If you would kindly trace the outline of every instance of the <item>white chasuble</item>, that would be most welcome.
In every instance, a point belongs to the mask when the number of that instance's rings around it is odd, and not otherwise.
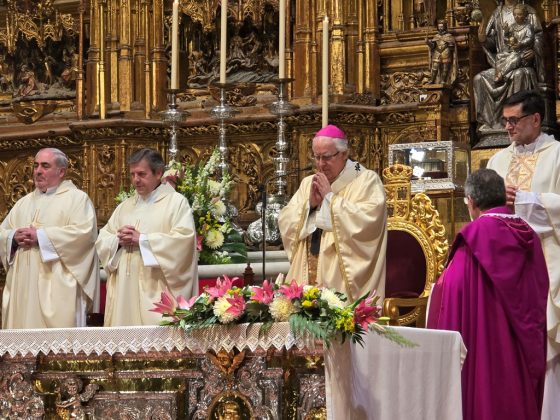
[[[119,205],[106,225],[100,232],[96,246],[101,262],[108,274],[107,285],[107,296],[104,326],[150,325],[159,324],[162,315],[149,311],[160,298],[161,292],[167,289],[176,297],[181,295],[188,299],[192,296],[198,294],[198,279],[195,228],[192,211],[186,198],[177,192],[168,184],[161,184],[146,201],[136,194]],[[117,231],[125,225],[133,225],[148,240],[146,245],[150,251],[144,256],[139,247],[119,247]]]
[[[6,286],[3,293],[2,316],[2,328],[51,328],[84,326],[86,304],[98,306],[99,268],[94,246],[97,234],[96,217],[94,208],[88,196],[70,181],[63,181],[53,192],[45,193],[36,190],[19,200],[12,209],[0,227],[0,258],[7,272]],[[50,256],[45,263],[42,257],[42,249],[36,246],[29,249],[19,248],[13,254],[12,247],[12,240],[15,229],[31,226],[43,231],[49,243]]]
[[[506,179],[506,184],[512,184],[518,186],[520,191],[530,191],[538,194],[539,203],[521,203],[516,199],[515,211],[527,221],[539,235],[543,248],[547,264],[550,282],[549,302],[547,308],[547,321],[549,345],[546,359],[550,360],[559,354],[560,348],[560,144],[551,136],[541,133],[536,141],[536,146],[533,154],[517,156],[514,143],[491,158],[488,164],[488,168],[493,169]],[[541,218],[539,216],[539,208],[543,209]]]
[[[384,187],[378,175],[355,162],[348,160],[344,169],[331,186],[333,193],[330,202],[325,199],[321,205],[328,205],[327,214],[330,214],[330,222],[321,234],[320,247],[317,263],[317,286],[334,288],[347,294],[351,302],[374,290],[383,298],[385,286],[386,246],[387,239],[386,220],[387,216]],[[280,211],[279,224],[283,242],[291,264],[286,280],[289,284],[293,279],[300,284],[310,284],[309,272],[308,248],[315,221],[320,218],[310,212],[309,196],[313,175],[303,179],[298,190],[287,205]],[[317,213],[324,213],[324,208]]]

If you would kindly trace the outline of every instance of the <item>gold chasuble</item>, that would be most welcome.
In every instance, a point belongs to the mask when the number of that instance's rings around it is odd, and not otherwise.
[[[2,316],[2,328],[40,328],[85,326],[85,313],[86,305],[97,299],[99,279],[98,261],[94,245],[97,234],[96,217],[94,208],[88,196],[70,181],[65,180],[55,190],[45,193],[36,190],[19,200],[12,209],[0,227],[0,258],[7,272],[6,284],[3,295]],[[52,249],[49,261],[43,262],[41,250],[38,246],[28,249],[20,248],[12,255],[12,239],[15,229],[31,226],[44,230]]]
[[[161,292],[167,289],[175,296],[182,295],[187,299],[198,293],[197,262],[195,229],[192,212],[186,197],[176,192],[169,184],[162,184],[145,199],[136,194],[126,200],[117,207],[107,224],[100,232],[96,246],[102,264],[108,274],[105,319],[104,326],[151,325],[160,323],[161,315],[150,311],[154,302],[159,301]],[[148,255],[144,255],[139,247],[130,248],[119,247],[117,232],[123,225],[133,225],[147,240]]]
[[[287,283],[294,280],[300,284],[316,284],[322,287],[334,288],[347,294],[352,301],[375,289],[383,299],[385,284],[386,246],[387,242],[385,192],[379,176],[373,171],[366,169],[358,163],[348,160],[345,167],[331,186],[333,193],[329,208],[332,230],[323,229],[320,241],[320,250],[317,258],[316,277],[308,256],[315,219],[309,203],[310,191],[313,175],[303,179],[298,190],[287,205],[280,211],[279,224],[283,242],[291,264],[286,279]],[[322,205],[328,205],[325,198]]]
[[[547,308],[547,323],[549,342],[546,359],[551,360],[560,353],[560,143],[551,136],[541,133],[535,142],[534,151],[527,153],[519,153],[514,144],[502,150],[492,157],[488,164],[488,168],[493,169],[506,180],[506,185],[513,185],[518,187],[520,191],[529,191],[537,193],[540,203],[522,203],[516,196],[515,209],[516,213],[524,218],[539,235],[543,248],[548,269],[550,284],[550,290]]]

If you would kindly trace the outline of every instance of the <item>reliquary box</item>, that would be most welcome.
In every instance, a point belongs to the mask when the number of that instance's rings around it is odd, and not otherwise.
[[[411,183],[413,192],[436,190],[462,190],[470,170],[469,153],[469,146],[451,141],[425,142],[389,145],[389,165],[400,163],[411,167],[413,171]]]

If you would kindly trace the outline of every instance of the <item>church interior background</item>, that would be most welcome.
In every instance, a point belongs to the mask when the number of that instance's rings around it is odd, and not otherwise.
[[[495,0],[288,0],[286,6],[285,56],[278,58],[279,0],[229,0],[227,10],[227,83],[225,100],[236,112],[226,120],[228,163],[236,183],[232,200],[239,212],[238,223],[244,228],[259,217],[255,207],[261,198],[257,186],[275,174],[277,154],[277,117],[270,109],[279,92],[278,71],[280,58],[285,60],[287,98],[294,108],[286,117],[286,170],[291,171],[311,164],[310,141],[321,125],[321,102],[326,94],[329,102],[329,122],[345,130],[351,143],[351,157],[380,174],[390,163],[390,147],[412,143],[452,142],[452,150],[468,150],[471,171],[484,166],[493,152],[509,143],[505,131],[480,132],[476,116],[473,81],[476,75],[490,66],[478,37],[480,11],[487,18],[497,8]],[[153,146],[169,159],[170,128],[160,113],[169,108],[172,0],[0,0],[0,209],[1,220],[17,200],[33,189],[32,170],[34,153],[41,147],[57,147],[66,152],[70,159],[69,178],[89,194],[95,206],[100,227],[107,221],[115,207],[114,198],[123,186],[129,187],[126,158],[133,149]],[[221,123],[210,112],[221,102],[218,82],[220,23],[220,0],[179,0],[179,77],[176,101],[185,118],[176,125],[178,159],[196,162],[207,157],[218,144]],[[547,106],[546,129],[554,134],[557,130],[560,86],[560,5],[558,1],[525,1],[533,8],[542,26],[543,62],[538,87],[545,95]],[[453,183],[426,191],[439,211],[450,241],[468,216],[462,201],[462,187]],[[456,46],[453,80],[442,81],[432,79],[429,40],[435,38],[439,19],[445,19]],[[321,68],[324,16],[329,16],[328,87],[325,92]],[[295,191],[304,173],[290,172],[286,188],[288,197]]]

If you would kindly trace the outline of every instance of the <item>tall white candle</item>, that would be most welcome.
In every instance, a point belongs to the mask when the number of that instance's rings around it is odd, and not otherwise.
[[[286,14],[286,4],[285,0],[280,0],[279,5],[279,67],[279,78],[281,79],[285,78],[285,36]]]
[[[174,0],[173,4],[172,13],[172,24],[171,47],[171,89],[178,89],[178,13],[179,5],[178,0]]]
[[[329,75],[329,20],[326,15],[323,21],[322,65],[322,127],[328,125],[328,113],[329,99],[328,95]]]
[[[220,54],[220,83],[225,85],[226,81],[226,55],[227,29],[227,0],[221,0],[221,19]]]

